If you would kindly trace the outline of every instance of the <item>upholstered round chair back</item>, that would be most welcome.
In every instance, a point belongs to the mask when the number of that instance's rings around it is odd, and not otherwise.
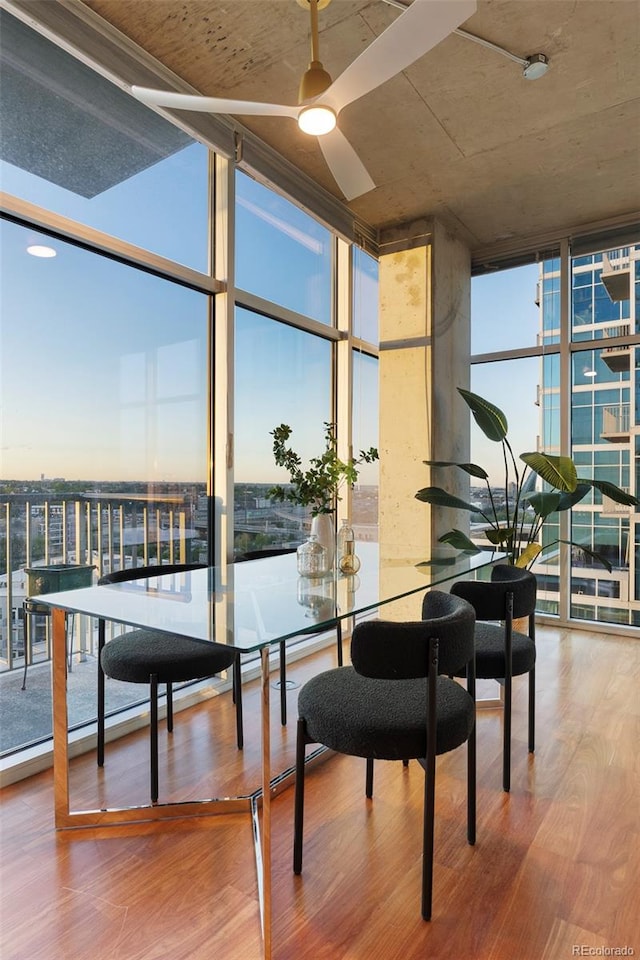
[[[513,594],[513,615],[515,619],[531,616],[535,611],[536,604],[537,584],[535,576],[529,571],[509,565],[500,565],[493,568],[491,581],[459,581],[452,586],[451,593],[470,602],[474,608],[477,620],[483,621],[500,620],[505,618],[507,593]]]

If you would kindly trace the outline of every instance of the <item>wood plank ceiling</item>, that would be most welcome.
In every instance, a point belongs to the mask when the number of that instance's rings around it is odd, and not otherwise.
[[[517,237],[560,234],[584,224],[626,216],[640,207],[640,4],[635,0],[479,0],[477,11],[461,27],[521,57],[543,52],[550,60],[549,73],[535,81],[525,80],[520,64],[459,34],[452,34],[405,71],[343,110],[338,124],[367,167],[378,187],[348,204],[357,216],[379,230],[435,215],[475,250]],[[295,0],[83,0],[87,5],[203,94],[295,104],[299,80],[309,61],[309,16]],[[334,78],[402,12],[382,0],[335,0],[320,13],[320,59]],[[239,117],[239,121],[338,198],[342,198],[314,139],[303,135],[291,119]]]

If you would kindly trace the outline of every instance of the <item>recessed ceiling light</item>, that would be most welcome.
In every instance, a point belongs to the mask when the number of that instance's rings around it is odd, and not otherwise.
[[[57,251],[52,247],[44,245],[33,244],[27,247],[27,253],[35,257],[42,258],[53,258],[57,256]]]

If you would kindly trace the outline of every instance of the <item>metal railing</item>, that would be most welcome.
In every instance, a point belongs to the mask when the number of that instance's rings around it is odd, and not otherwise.
[[[630,404],[625,403],[621,404],[603,406],[602,436],[604,437],[629,435],[630,429]]]
[[[198,511],[196,502],[185,502],[184,498],[117,497],[105,498],[9,495],[4,500],[0,520],[0,670],[11,670],[23,667],[31,652],[27,643],[24,603],[30,591],[27,569],[61,565],[84,565],[94,567],[96,579],[109,571],[161,562],[186,562],[199,559],[206,548],[206,530],[199,531],[195,526]],[[41,618],[35,637],[39,659],[50,658],[49,627],[46,618]],[[94,631],[77,630],[78,643],[86,643]]]

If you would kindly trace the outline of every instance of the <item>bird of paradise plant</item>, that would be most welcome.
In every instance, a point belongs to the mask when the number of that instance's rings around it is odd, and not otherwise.
[[[494,404],[474,393],[457,388],[470,409],[477,424],[489,440],[501,444],[504,467],[505,517],[498,517],[497,498],[485,469],[477,464],[427,460],[425,464],[435,467],[455,467],[486,483],[490,505],[486,512],[437,486],[425,487],[415,494],[417,499],[432,505],[479,513],[487,524],[484,535],[490,543],[507,554],[510,564],[529,569],[539,555],[559,543],[566,543],[599,562],[611,572],[611,565],[605,557],[584,544],[569,540],[557,539],[543,546],[540,542],[543,525],[552,515],[569,509],[583,499],[593,487],[620,505],[639,506],[639,500],[611,482],[577,476],[576,465],[570,457],[552,455],[542,452],[528,452],[520,454],[518,463],[507,435],[508,423],[505,414]],[[480,548],[462,531],[453,528],[438,540],[467,553],[480,553]],[[535,490],[536,474],[549,489]],[[508,494],[511,482],[515,482],[515,494],[510,504]]]

